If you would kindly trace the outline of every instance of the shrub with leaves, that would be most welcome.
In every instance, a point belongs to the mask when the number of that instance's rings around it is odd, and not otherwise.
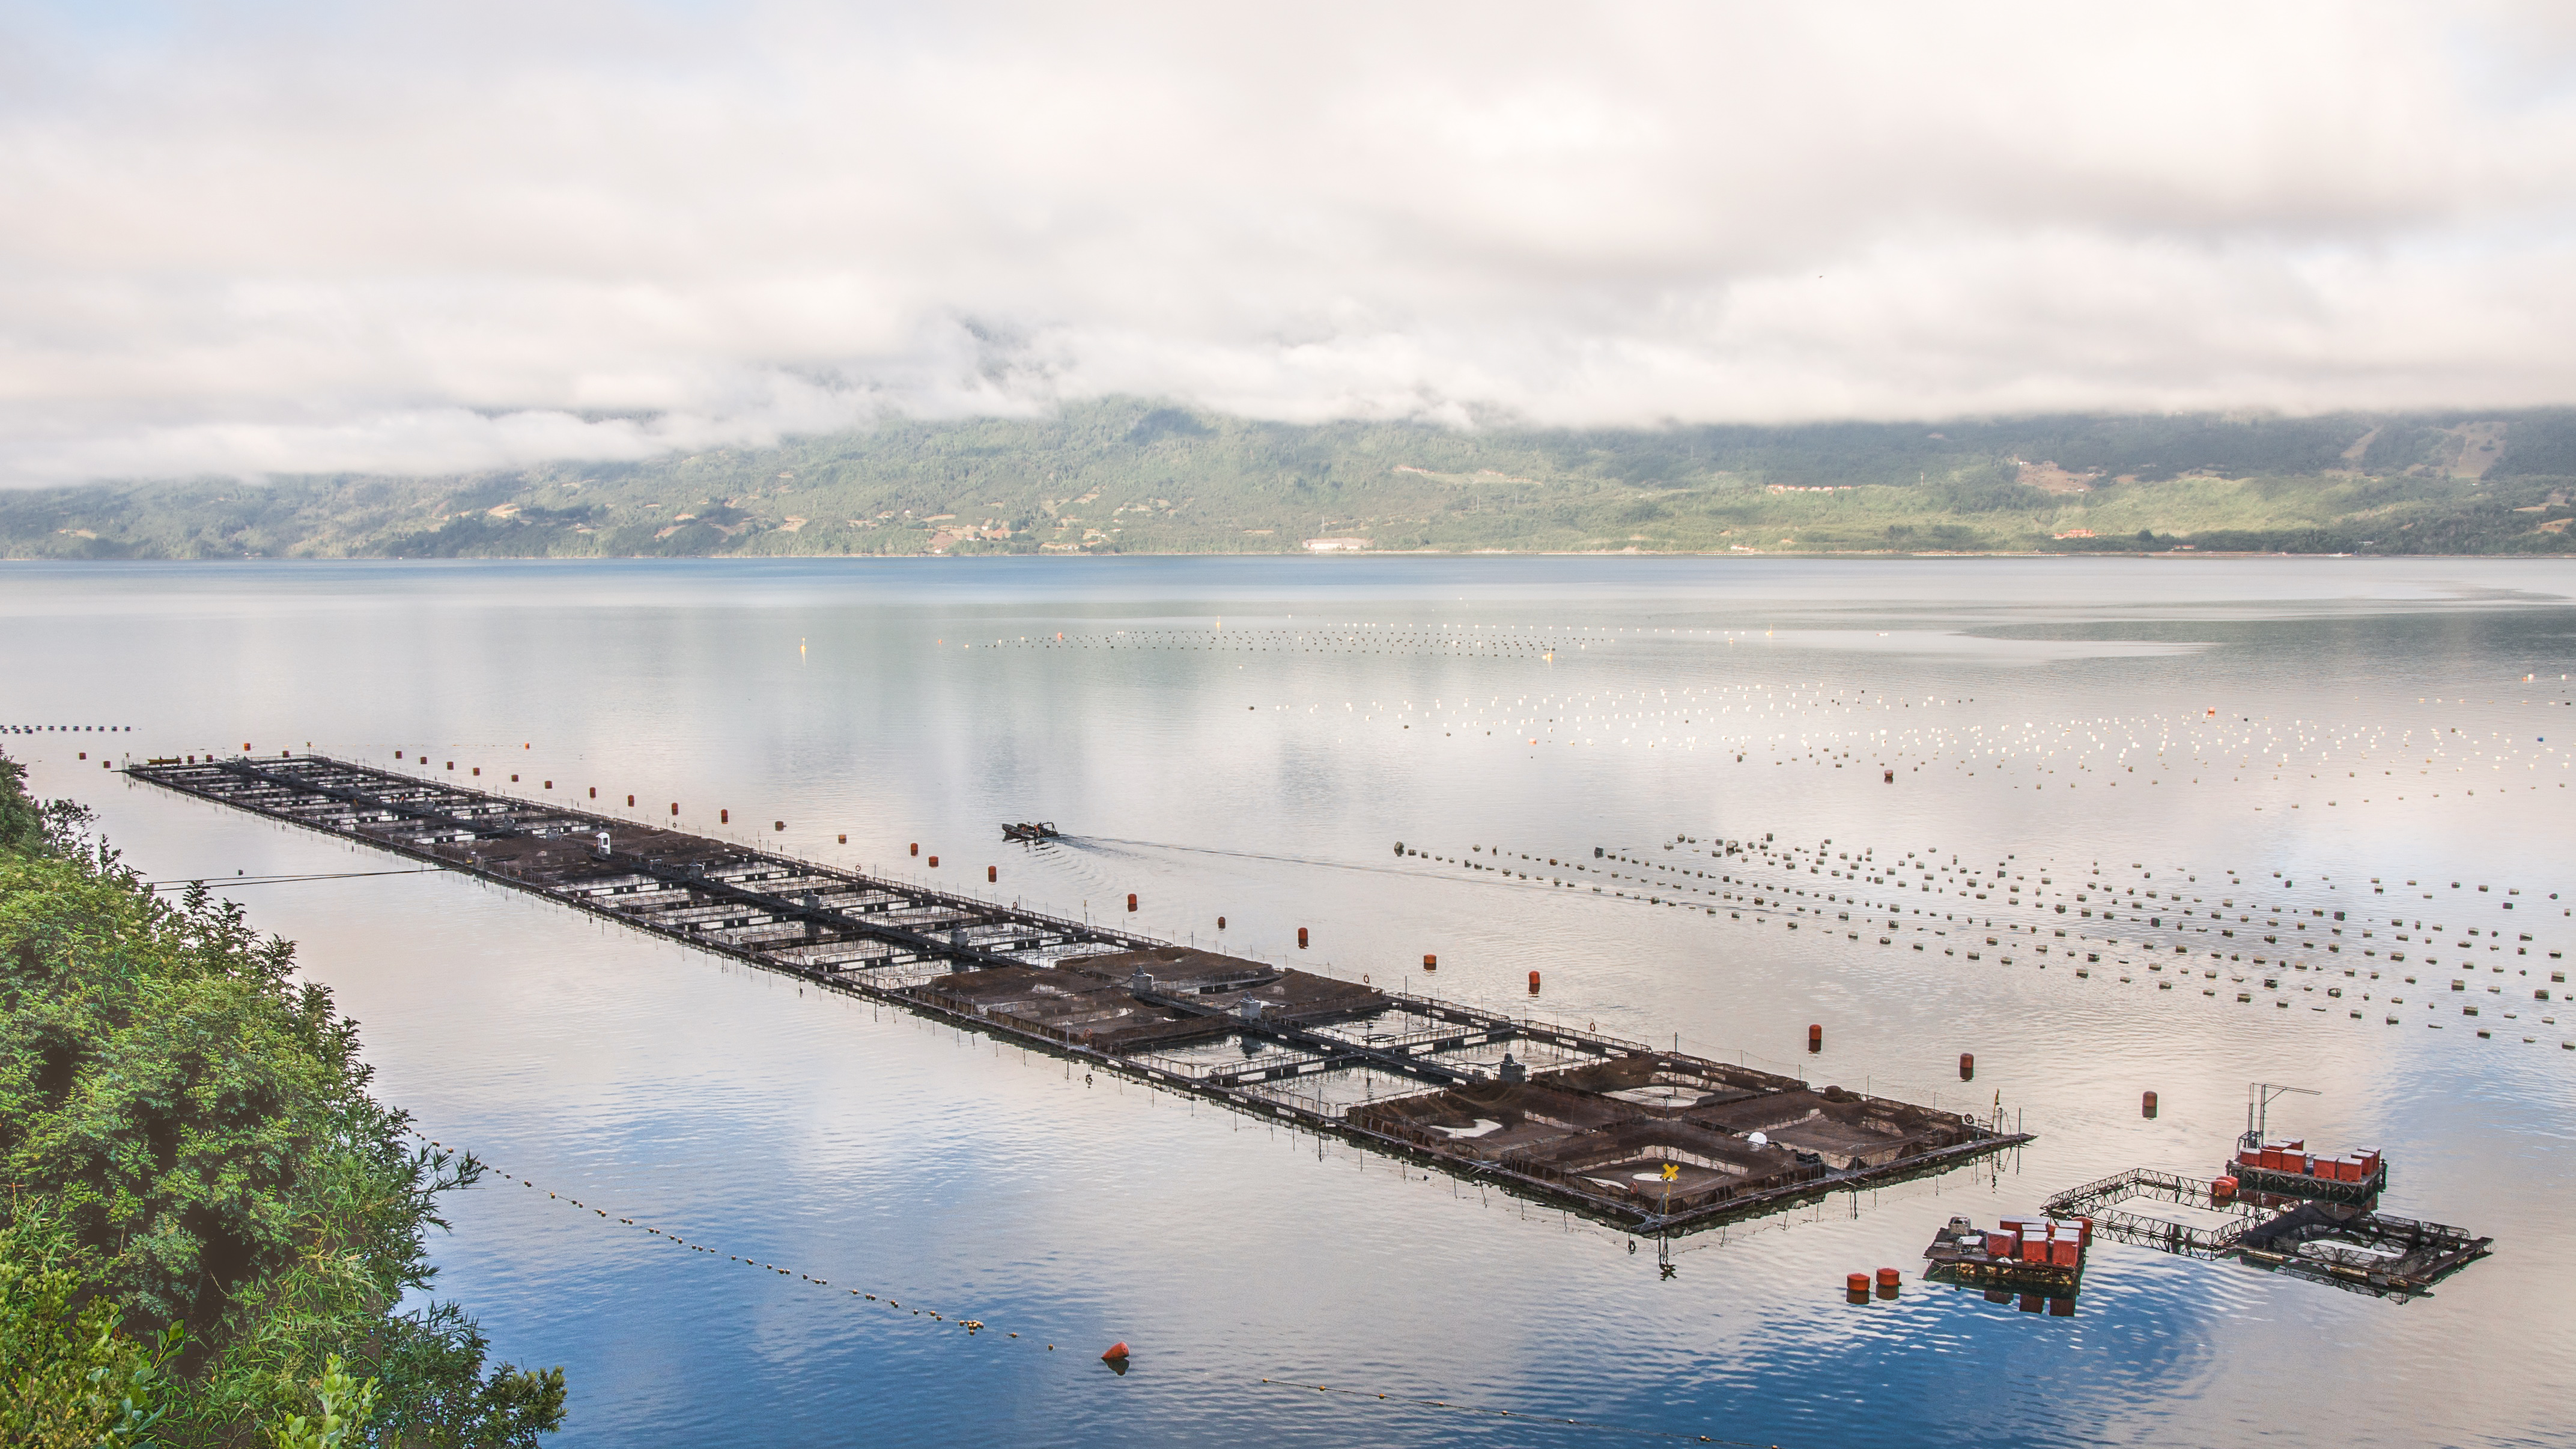
[[[291,944],[257,936],[241,907],[196,887],[177,903],[156,897],[104,846],[86,839],[83,811],[28,801],[17,765],[0,758],[0,1179],[16,1185],[0,1219],[10,1234],[42,1230],[51,1272],[73,1274],[68,1298],[108,1305],[111,1347],[125,1324],[158,1342],[183,1342],[159,1434],[171,1444],[242,1444],[244,1432],[311,1414],[316,1383],[356,1373],[368,1379],[367,1415],[350,1417],[336,1444],[527,1445],[562,1421],[562,1373],[485,1367],[485,1339],[453,1304],[394,1314],[399,1299],[431,1280],[423,1242],[440,1192],[472,1185],[482,1168],[470,1157],[408,1146],[405,1116],[370,1097],[354,1024],[336,1012],[327,988],[295,980]],[[42,1339],[41,1322],[13,1317],[3,1331]]]

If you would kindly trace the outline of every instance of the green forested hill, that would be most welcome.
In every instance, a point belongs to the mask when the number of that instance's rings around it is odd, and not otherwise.
[[[573,464],[437,479],[350,476],[123,484],[0,494],[0,549],[12,557],[523,556],[1303,551],[1315,539],[1365,540],[1375,550],[1887,552],[2237,550],[2386,553],[2560,553],[2575,550],[2576,412],[2251,418],[2173,416],[1464,433],[1403,423],[1275,424],[1129,399],[1081,404],[1040,420],[894,421],[866,430],[626,464]]]

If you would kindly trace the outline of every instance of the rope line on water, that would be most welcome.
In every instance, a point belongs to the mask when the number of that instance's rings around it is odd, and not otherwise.
[[[596,1218],[639,1230],[697,1253],[715,1255],[719,1250],[684,1239],[678,1234],[626,1217],[612,1218],[606,1210],[593,1207],[568,1195],[545,1189],[547,1198],[593,1214]],[[990,1327],[984,1321],[970,1317],[948,1315],[934,1309],[914,1307],[908,1313],[965,1329],[971,1338]],[[832,1287],[828,1280],[738,1254],[727,1253],[727,1260],[785,1275],[792,1274],[805,1282],[823,1287]],[[465,1157],[531,1190],[540,1190],[532,1179],[519,1177],[467,1152]],[[842,1291],[868,1302],[880,1302],[895,1310],[904,1310],[904,1305],[890,1297],[851,1288]],[[409,1134],[439,1151],[464,1151],[450,1148],[415,1127],[404,1128]],[[1021,1340],[1019,1332],[1005,1331],[1006,1339]],[[1048,1342],[1044,1347],[1053,1352],[1057,1346]]]
[[[1323,1394],[1510,1419],[1523,1422],[1582,1428],[1597,1432],[1621,1434],[1636,1437],[1734,1446],[1738,1449],[1780,1449],[1776,1444],[1768,1445],[1701,1434],[1618,1425],[1476,1405],[1269,1378],[1259,1380],[1264,1385],[1308,1390]]]
[[[427,873],[446,873],[447,868],[435,866],[373,871],[271,875],[259,877],[238,876],[230,878],[212,876],[143,882],[146,887],[158,890],[203,885],[210,889],[235,886],[320,881]]]

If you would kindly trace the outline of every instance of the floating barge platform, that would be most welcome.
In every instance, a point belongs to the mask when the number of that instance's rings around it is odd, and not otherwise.
[[[822,986],[954,1022],[1304,1129],[1334,1134],[1640,1232],[1673,1232],[1839,1190],[1947,1168],[2026,1140],[1963,1116],[1544,1023],[1190,947],[699,836],[319,756],[132,765],[128,775],[185,794],[470,874]]]

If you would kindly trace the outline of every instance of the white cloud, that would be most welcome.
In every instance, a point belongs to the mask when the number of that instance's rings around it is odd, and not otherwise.
[[[711,8],[591,7],[274,8],[0,16],[0,476],[22,484],[93,476],[320,469],[447,471],[561,457],[619,457],[861,423],[880,412],[1026,411],[1108,391],[1167,394],[1270,417],[1518,415],[1550,423],[1901,416],[2062,408],[2513,406],[2576,401],[2576,32],[2550,8],[2313,6],[1507,6]]]

